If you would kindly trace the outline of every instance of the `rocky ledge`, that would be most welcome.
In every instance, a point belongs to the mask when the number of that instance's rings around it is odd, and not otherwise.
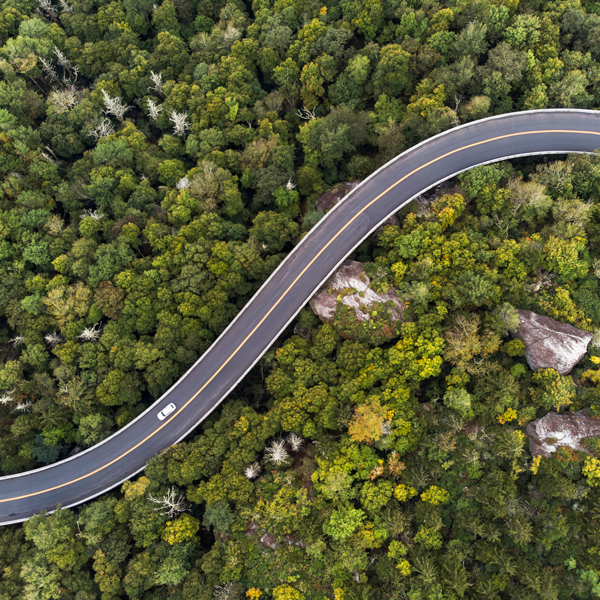
[[[320,317],[322,322],[331,324],[341,336],[347,339],[356,339],[378,345],[397,337],[399,333],[399,328],[406,305],[397,297],[396,290],[389,286],[385,292],[372,290],[371,281],[361,262],[346,260],[325,284],[320,292],[313,297],[310,302],[311,309]]]
[[[588,437],[600,436],[600,420],[593,416],[587,415],[583,410],[573,413],[560,414],[553,412],[549,413],[542,418],[534,421],[527,426],[526,431],[529,438],[529,449],[533,456],[540,455],[544,457],[548,457],[557,450],[559,446],[568,446],[578,451],[589,452],[581,445],[581,440]]]
[[[361,183],[359,179],[356,181],[340,183],[334,186],[328,191],[322,194],[318,199],[316,203],[316,210],[326,212],[334,206],[341,200],[351,191]]]
[[[519,309],[519,326],[517,331],[514,335],[523,341],[526,347],[526,359],[531,369],[535,371],[542,368],[552,368],[562,375],[568,374],[587,352],[587,346],[592,339],[592,335],[571,325],[562,323],[546,316],[542,316],[528,310]]]

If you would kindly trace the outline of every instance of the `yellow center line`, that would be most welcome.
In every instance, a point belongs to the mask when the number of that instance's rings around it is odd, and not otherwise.
[[[366,210],[391,190],[411,176],[434,163],[461,151],[491,142],[512,137],[536,134],[561,133],[574,133],[594,135],[600,136],[600,132],[575,130],[553,129],[549,130],[529,131],[502,135],[466,145],[446,153],[418,167],[399,179],[367,204],[338,231],[304,268],[277,300],[259,322],[233,352],[194,395],[171,417],[137,444],[119,456],[95,470],[75,479],[46,489],[12,498],[0,499],[0,503],[19,500],[39,495],[65,487],[87,478],[105,469],[120,460],[139,447],[151,438],[177,416],[203,391],[234,357],[269,316],[303,275],[330,245]]]

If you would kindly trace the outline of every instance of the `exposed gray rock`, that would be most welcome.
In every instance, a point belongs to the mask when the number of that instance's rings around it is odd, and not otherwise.
[[[75,447],[68,452],[67,456],[69,457],[73,456],[77,454],[82,450],[81,446],[77,445]]]
[[[418,196],[414,200],[418,206],[418,210],[412,210],[418,214],[424,215],[428,214],[430,205],[436,200],[444,195],[457,193],[461,193],[461,190],[457,187],[457,179],[453,178],[440,184]]]
[[[542,368],[552,368],[562,375],[568,374],[572,369],[583,357],[587,351],[587,346],[592,339],[592,335],[571,325],[562,323],[551,318],[539,315],[528,310],[517,309],[520,320],[518,329],[514,336],[522,340],[526,347],[526,359],[531,369],[536,371]]]
[[[361,183],[360,179],[355,181],[339,183],[335,185],[328,191],[320,195],[316,202],[315,209],[318,211],[327,212],[339,202]],[[391,214],[375,232],[376,236],[386,225],[399,226],[399,219],[395,214]]]
[[[326,212],[329,210],[341,200],[351,191],[361,183],[358,179],[357,181],[347,182],[337,184],[319,197],[316,203],[316,210]]]
[[[298,323],[296,323],[294,327],[293,333],[301,337],[310,343],[312,335],[311,333],[311,329],[303,327]]]
[[[384,293],[378,293],[371,288],[371,280],[364,270],[361,263],[356,261],[346,260],[325,284],[320,292],[310,300],[310,306],[323,322],[333,325],[343,337],[350,339],[363,339],[378,344],[398,336],[394,326],[397,321],[402,322],[402,316],[406,306],[397,296],[395,289],[390,288]],[[351,308],[351,319],[346,315],[342,318],[339,310],[340,304]],[[360,327],[361,322],[365,327]]]
[[[258,541],[263,545],[273,550],[276,550],[278,546],[283,544],[288,545],[295,545],[305,549],[306,546],[302,540],[296,540],[294,534],[284,536],[283,541],[278,541],[278,538],[274,535],[266,531],[255,523],[251,522],[249,526],[246,530],[247,537],[258,536]]]
[[[390,225],[395,226],[399,226],[400,222],[398,216],[397,218],[396,214],[392,214],[375,230],[374,235],[378,235],[384,230],[386,226]]]
[[[600,419],[589,415],[582,411],[573,413],[559,414],[554,412],[550,412],[542,418],[534,421],[527,426],[526,431],[529,438],[529,449],[533,456],[539,455],[548,457],[557,450],[559,446],[567,446],[583,452],[588,452],[580,443],[583,438],[600,436]]]
[[[360,309],[370,308],[374,302],[386,302],[391,299],[397,309],[391,311],[395,320],[400,319],[406,305],[399,300],[395,293],[380,294],[371,289],[370,285],[371,281],[363,269],[359,261],[345,260],[338,269],[324,285],[325,289],[314,297],[310,302],[311,306],[318,316],[326,320],[333,318],[337,303],[338,292],[354,288],[355,292],[342,296],[341,302],[354,309],[357,318],[362,321],[370,320],[369,312]],[[333,291],[328,292],[329,288]]]

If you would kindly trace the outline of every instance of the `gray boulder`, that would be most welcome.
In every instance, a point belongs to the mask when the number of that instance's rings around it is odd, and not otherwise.
[[[533,456],[540,455],[544,457],[548,457],[557,450],[559,446],[568,446],[576,450],[589,453],[581,444],[582,438],[600,436],[600,420],[596,417],[585,414],[583,410],[573,413],[559,414],[552,411],[543,417],[530,423],[526,428],[526,432],[529,438],[529,449]]]
[[[592,339],[592,335],[571,325],[562,323],[551,318],[539,315],[531,311],[518,309],[519,318],[520,320],[518,329],[514,336],[522,340],[526,347],[526,359],[531,369],[536,371],[542,368],[552,368],[562,375],[568,374],[587,352],[587,346]]]
[[[386,292],[376,291],[371,287],[371,281],[359,261],[346,260],[324,285],[321,291],[310,300],[311,309],[320,317],[322,322],[331,324],[343,338],[365,341],[375,344],[381,344],[399,335],[399,328],[406,305],[397,297],[396,290],[390,286]]]
[[[361,183],[360,179],[355,181],[339,183],[335,185],[328,191],[320,195],[316,202],[315,209],[318,211],[327,212],[342,200],[354,189]],[[399,218],[394,214],[387,218],[374,234],[378,234],[385,226],[390,225],[399,226]]]
[[[361,183],[359,180],[356,181],[340,183],[334,186],[328,191],[320,195],[316,203],[316,210],[326,212],[330,210],[334,206],[356,187]]]

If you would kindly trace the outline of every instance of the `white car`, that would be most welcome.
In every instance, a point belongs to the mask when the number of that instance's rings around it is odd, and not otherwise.
[[[170,414],[174,411],[176,410],[176,405],[172,403],[170,403],[162,410],[158,413],[158,419],[162,421],[163,420]]]

